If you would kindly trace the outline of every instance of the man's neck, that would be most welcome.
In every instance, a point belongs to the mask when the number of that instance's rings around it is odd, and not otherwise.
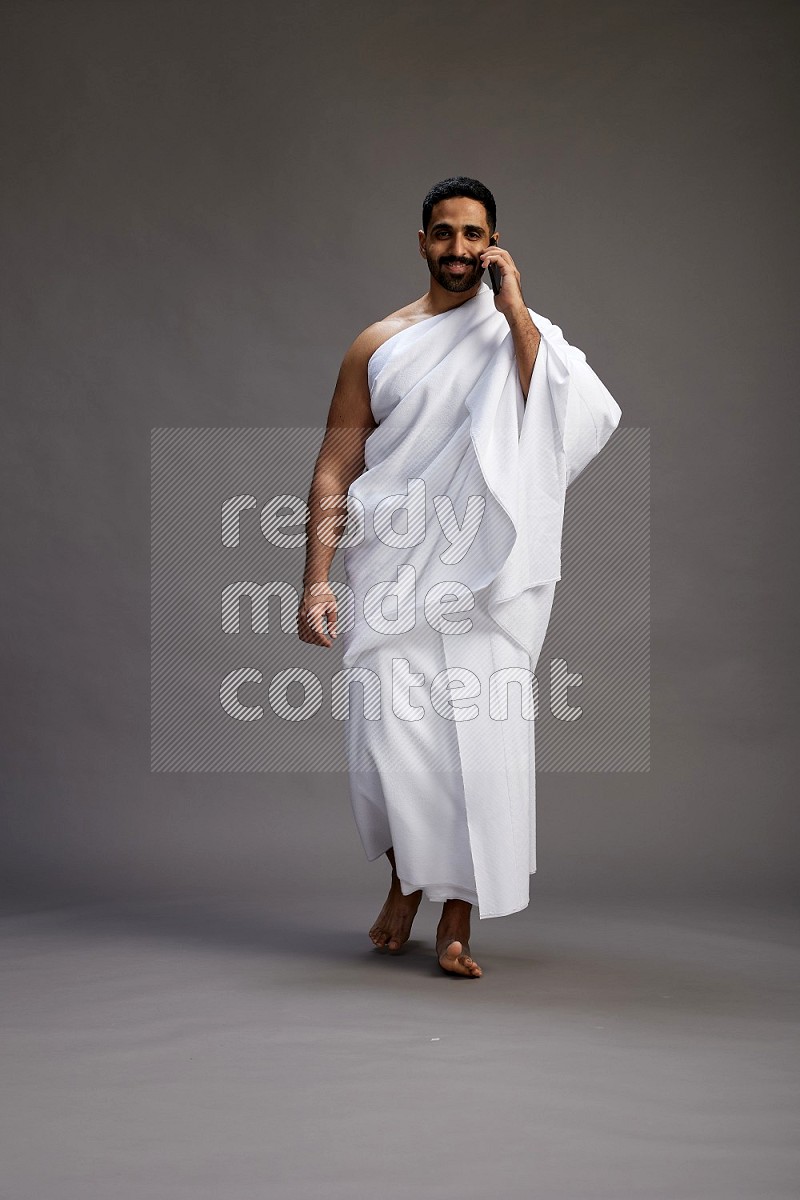
[[[455,293],[449,291],[432,279],[427,293],[424,299],[424,309],[432,315],[437,315],[459,307],[480,293],[482,286],[481,280],[469,291]]]

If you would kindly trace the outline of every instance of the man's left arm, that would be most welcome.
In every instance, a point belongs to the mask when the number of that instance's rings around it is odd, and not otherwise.
[[[534,324],[522,294],[520,275],[508,251],[493,244],[481,256],[482,265],[486,267],[491,261],[500,268],[502,279],[500,291],[495,297],[495,306],[506,316],[512,336],[524,401],[527,399],[534,367],[541,340],[541,333]]]
[[[511,331],[522,389],[523,401],[527,400],[532,374],[542,336],[534,323],[527,308],[523,302],[519,311],[515,310],[510,314],[506,314]]]

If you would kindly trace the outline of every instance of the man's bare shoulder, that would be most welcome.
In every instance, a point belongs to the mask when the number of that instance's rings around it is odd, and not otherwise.
[[[350,346],[346,356],[354,364],[365,365],[369,359],[384,342],[397,333],[429,315],[422,307],[422,298],[375,322],[362,331]]]

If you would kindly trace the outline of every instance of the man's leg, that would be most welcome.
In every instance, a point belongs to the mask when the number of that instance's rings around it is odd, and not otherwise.
[[[422,891],[418,890],[406,896],[402,893],[397,873],[393,848],[389,848],[386,853],[392,868],[391,886],[385,903],[369,934],[376,947],[394,951],[400,948],[408,939],[413,921],[422,897]]]
[[[476,978],[482,976],[482,970],[470,955],[469,946],[471,904],[460,899],[448,899],[444,904],[436,935],[436,952],[440,966],[445,970],[455,974]]]

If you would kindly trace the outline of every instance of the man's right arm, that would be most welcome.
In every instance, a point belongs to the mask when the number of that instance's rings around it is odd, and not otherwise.
[[[336,610],[335,599],[328,586],[329,570],[346,522],[346,495],[351,483],[362,473],[365,463],[364,448],[367,437],[377,426],[372,413],[367,375],[368,359],[382,339],[377,326],[371,326],[356,338],[343,358],[330,406],[324,437],[315,465],[308,502],[309,514],[306,561],[303,579],[303,596],[298,613],[298,632],[302,640],[326,646],[333,644],[326,634],[323,617],[328,613],[328,627],[334,632]],[[322,530],[324,541],[317,535]]]

